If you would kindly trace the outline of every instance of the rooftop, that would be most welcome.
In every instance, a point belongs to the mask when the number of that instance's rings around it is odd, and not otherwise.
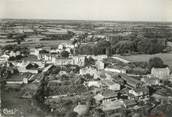
[[[121,74],[119,75],[122,79],[138,84],[136,83],[141,83],[139,84],[143,83],[141,81],[136,79],[132,77],[130,77],[125,74]]]
[[[31,73],[25,72],[27,73],[21,73],[13,75],[8,79],[6,80],[9,81],[22,81],[24,77],[25,78],[29,78],[28,79],[32,76],[34,75]]]
[[[82,115],[86,113],[87,111],[87,107],[88,109],[87,105],[82,105],[81,104],[77,105],[74,109],[74,112],[76,112],[80,115]]]
[[[102,95],[107,98],[109,97],[113,97],[118,95],[118,92],[112,91],[114,90],[104,89],[106,90],[102,90]]]
[[[104,111],[108,111],[112,110],[121,109],[124,105],[124,103],[122,101],[118,100],[114,101],[112,101],[106,102],[102,104],[102,110]]]

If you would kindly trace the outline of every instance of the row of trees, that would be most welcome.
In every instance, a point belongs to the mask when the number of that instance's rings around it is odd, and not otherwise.
[[[161,52],[163,52],[163,51],[166,47],[166,40],[164,39],[158,39],[152,38],[154,39],[144,38],[140,38],[142,39],[127,40],[123,40],[116,43],[117,44],[112,45],[112,53],[114,54],[118,54],[133,53],[137,52],[138,53],[153,54]]]
[[[76,34],[71,31],[68,31],[67,34],[52,34],[46,35],[46,37],[40,40],[44,41],[45,39],[45,41],[50,40],[69,40]]]
[[[109,41],[102,40],[100,41],[99,41],[95,44],[87,44],[79,46],[77,50],[76,49],[76,53],[80,54],[93,55],[109,54],[110,54],[111,46],[111,45]]]
[[[88,54],[94,55],[105,54],[109,55],[114,54],[125,54],[138,53],[153,54],[163,52],[163,51],[166,47],[166,39],[158,39],[152,38],[154,39],[145,38],[141,38],[141,39],[123,40],[116,40],[114,39],[109,41],[103,40],[99,41],[95,44],[90,44],[82,45],[78,48],[77,52],[80,54]]]
[[[8,39],[14,39],[14,42],[17,42],[17,44],[21,44],[21,42],[23,42],[27,36],[26,34],[15,34],[9,33],[7,36]]]
[[[98,40],[96,44],[94,43],[90,44],[82,45],[78,48],[78,53],[81,54],[95,54],[93,55],[100,54],[106,54],[104,53],[111,54],[126,54],[139,53],[152,54],[159,53],[164,51],[167,45],[166,41],[170,41],[171,37],[171,32],[169,32],[168,27],[162,26],[158,27],[152,28],[144,28],[139,31],[134,31],[130,34],[126,35],[121,35],[113,34],[108,36],[108,40],[110,41],[106,41],[105,39]],[[79,42],[83,42],[87,37],[87,36],[88,35],[84,36],[79,40]],[[77,40],[75,40],[75,43],[77,43]],[[88,42],[87,40],[86,42]]]
[[[10,58],[7,60],[12,61],[17,61],[22,59],[24,57],[21,55],[16,55],[18,56],[13,57],[15,56],[8,57]]]
[[[30,51],[29,48],[28,48],[24,46],[20,46],[15,44],[13,45],[7,45],[2,48],[3,52],[4,51],[8,50],[6,51],[12,51],[17,52],[15,51],[20,51],[21,54],[25,56],[29,55]]]

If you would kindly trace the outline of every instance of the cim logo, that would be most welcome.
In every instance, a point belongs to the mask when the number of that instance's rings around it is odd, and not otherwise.
[[[2,111],[5,116],[9,115],[7,116],[14,115],[15,115],[18,110],[16,108],[14,109],[10,109],[4,108]]]

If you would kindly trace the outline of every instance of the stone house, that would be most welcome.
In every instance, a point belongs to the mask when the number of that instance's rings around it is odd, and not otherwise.
[[[165,67],[167,68],[152,68],[151,71],[151,75],[154,77],[156,77],[162,80],[167,79],[170,75],[170,71],[169,67]]]

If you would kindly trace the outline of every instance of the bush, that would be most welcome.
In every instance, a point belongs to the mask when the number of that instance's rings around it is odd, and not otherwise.
[[[68,58],[70,53],[67,51],[62,51],[61,54],[62,57],[67,58]]]
[[[166,65],[165,65],[162,59],[158,57],[152,57],[154,58],[150,58],[149,63],[149,69],[150,71],[153,67],[156,68],[163,68],[168,66]]]
[[[134,42],[133,41],[125,40],[124,41],[120,41],[114,45],[112,47],[112,53],[115,54],[122,54],[134,52],[135,50]]]
[[[32,63],[31,65],[31,63],[27,65],[26,68],[27,69],[37,69],[39,67],[36,63]]]

